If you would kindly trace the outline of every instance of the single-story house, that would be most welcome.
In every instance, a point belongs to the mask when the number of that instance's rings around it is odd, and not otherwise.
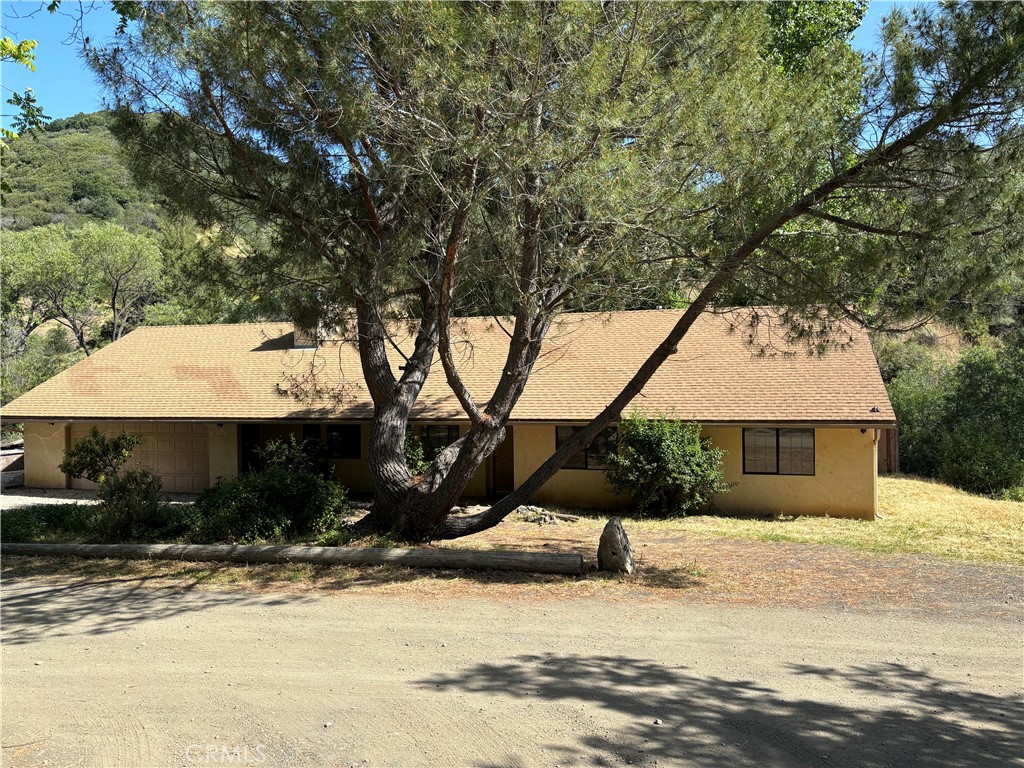
[[[337,479],[356,492],[372,492],[366,461],[373,409],[353,342],[338,337],[315,345],[291,324],[256,324],[141,327],[5,406],[4,420],[25,423],[25,484],[30,487],[88,487],[88,482],[66,477],[58,468],[65,450],[94,426],[106,432],[137,431],[146,437],[133,459],[158,471],[168,492],[198,492],[253,465],[255,449],[269,439],[289,434],[322,442],[336,468]],[[896,423],[868,337],[862,329],[844,328],[844,347],[818,356],[763,321],[753,345],[747,311],[736,310],[702,316],[631,406],[645,414],[698,422],[711,442],[726,450],[726,480],[736,485],[715,502],[725,512],[807,514],[873,518],[877,507],[878,445],[882,432]],[[510,419],[505,441],[480,469],[467,490],[468,496],[491,497],[510,491],[544,461],[569,434],[592,418],[612,399],[679,318],[680,310],[564,314],[552,325],[536,368]],[[604,453],[615,448],[613,431],[577,455],[534,496],[538,503],[614,508],[630,502],[612,492],[602,470]],[[460,318],[453,328],[462,376],[479,403],[487,398],[506,359],[508,323],[497,317]],[[436,362],[411,419],[428,450],[444,446],[469,427]],[[396,348],[409,347],[412,339],[407,328],[395,337]],[[396,371],[404,361],[396,350],[392,364]]]

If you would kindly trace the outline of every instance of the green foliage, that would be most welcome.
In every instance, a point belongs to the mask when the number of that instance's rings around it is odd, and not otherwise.
[[[809,2],[805,0],[776,0],[764,4],[771,26],[771,54],[776,57],[786,70],[793,71],[801,69],[816,49],[847,41],[860,24],[867,9],[867,0],[833,0],[829,2]]]
[[[107,476],[99,488],[98,495],[102,502],[91,525],[91,530],[104,541],[119,542],[131,540],[157,540],[167,531],[171,517],[169,507],[162,502],[162,479],[148,468],[122,470]]]
[[[27,337],[21,352],[15,347],[16,331],[8,333],[6,328],[0,340],[0,402],[7,403],[57,374],[82,358],[84,354],[72,344],[64,328],[55,326],[42,335],[37,334]]]
[[[887,385],[888,393],[897,415],[899,426],[899,449],[901,470],[910,474],[925,476],[937,476],[939,467],[939,440],[943,429],[947,383],[947,367],[936,360],[929,357],[921,359],[915,366],[903,369]]]
[[[227,542],[253,543],[263,541],[278,541],[302,535],[320,535],[336,529],[348,508],[345,492],[339,485],[310,470],[291,471],[279,465],[258,472],[243,474],[234,480],[221,483],[205,491],[191,507],[189,539],[198,543]]]
[[[86,479],[99,485],[97,494],[102,503],[96,507],[86,526],[90,536],[101,541],[116,543],[131,540],[155,540],[166,534],[171,527],[172,511],[161,501],[162,479],[148,468],[125,469],[125,465],[131,458],[134,448],[143,442],[143,435],[135,433],[122,433],[108,437],[94,427],[88,436],[78,441],[67,451],[59,469],[73,477]]]
[[[105,112],[53,121],[43,129],[11,145],[4,158],[4,177],[11,190],[5,194],[2,221],[4,228],[17,230],[57,223],[75,227],[88,223],[116,223],[131,231],[155,231],[168,214],[161,201],[135,183],[126,167],[121,151],[109,129],[109,118]]]
[[[127,461],[131,459],[133,449],[143,442],[143,435],[139,433],[121,433],[111,436],[105,435],[93,426],[88,436],[79,440],[65,452],[65,456],[58,468],[64,473],[76,478],[84,478],[102,487],[114,476],[118,474]]]
[[[609,467],[606,472],[609,482],[618,493],[629,493],[640,515],[670,516],[702,511],[710,505],[713,495],[728,491],[729,486],[724,481],[723,450],[713,447],[707,438],[701,438],[701,426],[661,417],[649,419],[635,412],[618,425],[618,453],[607,456]]]
[[[57,541],[87,537],[93,529],[92,525],[96,510],[93,505],[83,504],[43,504],[5,510],[0,516],[0,540],[7,542]]]
[[[977,347],[965,352],[955,364],[946,364],[934,357],[923,356],[919,350],[910,353],[888,383],[888,391],[899,420],[901,469],[908,473],[937,477],[971,492],[995,494],[1024,485],[1024,396],[1024,334],[1018,332],[1008,336],[994,347]]]
[[[82,350],[87,353],[105,336],[107,340],[115,340],[140,321],[142,309],[155,293],[161,270],[161,257],[158,248],[148,236],[130,233],[116,224],[88,224],[74,231],[61,224],[35,228],[25,231],[1,231],[0,238],[5,256],[3,298],[4,321],[30,328],[48,319],[55,319],[71,331]]]
[[[324,452],[322,445],[318,442],[298,440],[294,434],[289,434],[286,440],[271,439],[256,451],[264,469],[280,469],[298,474],[319,474],[328,479],[333,475],[333,468]]]
[[[426,457],[425,448],[422,439],[410,428],[406,434],[404,444],[404,450],[405,462],[413,476],[418,476],[424,474],[429,468],[430,462]]]
[[[951,372],[951,384],[945,398],[944,427],[939,454],[939,478],[968,491],[991,494],[1024,485],[1024,332],[1011,335],[998,349],[979,347],[966,352]]]
[[[888,384],[905,372],[924,367],[935,359],[935,352],[926,345],[914,340],[904,340],[892,339],[879,336],[873,339],[872,343],[883,381]]]

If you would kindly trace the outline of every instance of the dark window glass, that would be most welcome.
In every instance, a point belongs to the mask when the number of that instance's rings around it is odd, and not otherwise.
[[[610,427],[600,432],[590,445],[574,454],[563,466],[563,468],[578,469],[605,469],[607,465],[607,455],[617,452],[617,431],[615,427]],[[575,433],[580,431],[583,427],[569,426],[556,426],[556,449],[560,447],[572,437]]]
[[[814,431],[810,429],[779,429],[779,473],[794,475],[814,475]]]
[[[556,450],[571,438],[575,432],[579,431],[580,427],[564,426],[556,426]],[[563,468],[567,468],[586,469],[586,448],[580,450],[572,456],[564,463]]]
[[[744,473],[767,473],[774,474],[778,472],[777,459],[777,429],[743,429]]]
[[[432,461],[445,448],[459,439],[459,427],[455,425],[431,425],[420,427],[420,435],[424,450],[424,458],[428,461]]]
[[[321,426],[318,424],[304,424],[302,427],[302,438],[304,441],[313,440],[320,441],[322,438]]]
[[[815,474],[814,457],[814,429],[772,428],[745,428],[743,432],[743,459],[744,473],[753,474],[810,475]]]
[[[330,459],[361,459],[361,428],[359,424],[353,425],[328,425],[327,430],[327,441]]]

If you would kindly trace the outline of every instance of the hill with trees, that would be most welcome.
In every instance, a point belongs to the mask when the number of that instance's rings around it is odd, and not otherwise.
[[[127,166],[121,147],[110,131],[111,115],[104,111],[57,120],[22,135],[5,149],[2,227],[0,231],[0,308],[2,319],[0,396],[5,403],[141,324],[180,324],[243,321],[274,314],[271,294],[254,302],[248,288],[234,284],[227,245],[188,219],[175,215],[160,197],[137,184]]]

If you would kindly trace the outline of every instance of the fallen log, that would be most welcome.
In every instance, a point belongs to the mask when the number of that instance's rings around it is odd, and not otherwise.
[[[127,544],[102,545],[96,544],[3,543],[0,547],[1,555],[68,556],[92,558],[177,560],[183,561],[253,563],[307,563],[335,565],[395,565],[418,568],[492,570],[578,575],[583,573],[583,560],[580,554],[466,550],[442,548],[374,548],[234,545],[159,544],[155,545]]]

